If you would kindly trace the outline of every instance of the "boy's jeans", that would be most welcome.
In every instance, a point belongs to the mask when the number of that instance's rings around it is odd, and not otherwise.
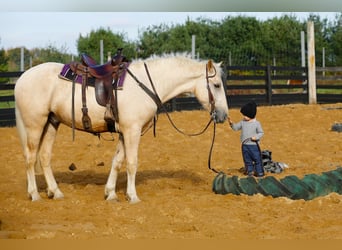
[[[263,175],[264,173],[263,167],[262,164],[261,155],[258,146],[256,145],[243,144],[242,147],[242,154],[245,166],[247,173],[253,173],[253,171],[255,171],[257,175]]]

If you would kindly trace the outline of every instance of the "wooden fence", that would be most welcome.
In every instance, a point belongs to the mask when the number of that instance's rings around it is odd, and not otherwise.
[[[238,107],[249,101],[253,100],[260,105],[274,105],[294,103],[308,103],[307,84],[307,68],[303,67],[285,67],[263,66],[226,66],[227,78],[227,91],[228,103],[230,107]],[[290,80],[294,80],[300,82],[300,84],[292,85],[293,84],[288,84]]]
[[[15,126],[15,120],[14,101],[15,101],[13,93],[14,88],[15,84],[14,83],[16,78],[17,78],[24,72],[0,72],[0,127],[11,126]],[[3,82],[3,79],[11,79],[11,81],[7,81]]]
[[[239,107],[249,101],[253,100],[260,105],[275,105],[297,103],[308,103],[308,99],[307,88],[309,83],[307,80],[307,68],[303,67],[285,67],[263,66],[231,66],[226,67],[227,99],[229,107]],[[317,94],[317,103],[333,103],[342,102],[342,67],[322,68],[316,68]],[[7,126],[15,126],[14,99],[13,92],[15,80],[24,72],[0,72],[0,79],[7,78],[13,80],[9,82],[0,83],[0,127]],[[164,105],[168,111],[194,110],[202,108],[195,97],[178,97],[171,100]]]

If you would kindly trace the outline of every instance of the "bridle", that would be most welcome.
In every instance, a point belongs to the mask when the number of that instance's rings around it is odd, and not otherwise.
[[[211,167],[211,157],[216,134],[216,121],[215,100],[209,85],[209,79],[215,77],[217,72],[215,67],[213,67],[214,71],[214,73],[213,75],[209,75],[208,64],[206,64],[206,76],[208,95],[208,99],[211,107],[210,108],[210,112],[211,120],[209,121],[214,121],[213,132],[213,136],[211,145],[208,158],[208,168],[214,172],[216,173],[220,173],[217,170]]]
[[[212,151],[214,143],[216,131],[216,121],[215,100],[209,85],[209,79],[215,77],[217,72],[215,67],[213,67],[214,71],[214,75],[209,75],[209,68],[207,63],[206,66],[206,81],[208,93],[208,98],[210,106],[210,119],[206,126],[200,132],[196,133],[186,133],[178,128],[172,120],[167,110],[164,106],[156,90],[151,77],[146,63],[144,61],[144,67],[152,87],[153,91],[148,88],[130,71],[128,67],[126,69],[131,76],[138,84],[152,99],[156,104],[158,108],[162,109],[165,113],[174,129],[180,133],[189,136],[197,136],[203,134],[208,128],[212,121],[214,121],[214,129],[212,141],[209,154],[208,161],[208,168],[216,173],[220,172],[211,167],[211,159]],[[154,123],[155,127],[156,120],[155,118]],[[154,137],[155,135],[155,128],[154,130]]]
[[[206,63],[206,78],[208,94],[208,98],[210,106],[210,111],[211,119],[214,120],[214,124],[215,122],[215,118],[216,114],[215,107],[215,100],[209,85],[209,79],[215,77],[217,72],[215,67],[213,67],[214,71],[214,73],[213,75],[209,75],[208,63],[207,65]]]

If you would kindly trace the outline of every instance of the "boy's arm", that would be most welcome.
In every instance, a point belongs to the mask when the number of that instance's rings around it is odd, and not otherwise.
[[[236,131],[236,130],[240,130],[242,128],[241,123],[242,122],[234,123],[233,122],[230,118],[231,117],[228,117],[228,121],[230,125],[231,128]]]
[[[230,126],[232,126],[233,122],[229,116],[227,119],[228,121]]]
[[[258,124],[256,128],[256,135],[252,137],[252,140],[255,141],[259,141],[264,134],[264,132],[260,123],[259,121]]]

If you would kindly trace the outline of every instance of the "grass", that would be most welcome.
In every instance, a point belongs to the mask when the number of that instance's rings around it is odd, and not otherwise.
[[[342,89],[318,89],[316,90],[317,94],[342,94]]]
[[[0,109],[5,108],[14,108],[15,103],[14,101],[10,101],[8,102],[0,102]],[[13,96],[14,94],[14,90],[1,90],[0,92],[0,96]]]
[[[12,102],[0,102],[0,109],[9,108],[14,108],[15,106],[15,102],[11,101]]]

